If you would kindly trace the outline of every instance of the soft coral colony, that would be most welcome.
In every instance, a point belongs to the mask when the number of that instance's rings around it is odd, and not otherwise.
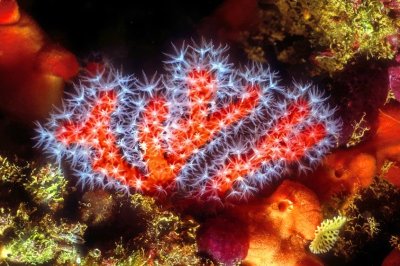
[[[275,72],[256,63],[237,71],[228,60],[227,47],[204,42],[200,44],[184,44],[169,56],[165,64],[166,73],[163,77],[144,78],[143,83],[132,76],[124,76],[108,65],[96,73],[83,76],[75,87],[77,91],[65,101],[61,110],[53,113],[45,124],[38,127],[38,144],[61,164],[62,158],[67,158],[82,183],[92,186],[110,186],[119,189],[138,191],[151,195],[178,193],[186,196],[212,200],[246,199],[291,169],[306,170],[313,167],[335,144],[341,121],[334,118],[334,109],[329,106],[325,97],[312,86],[295,84],[290,89],[279,86]]]

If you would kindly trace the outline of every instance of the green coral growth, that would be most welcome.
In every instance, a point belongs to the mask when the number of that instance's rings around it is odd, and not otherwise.
[[[315,254],[319,254],[328,252],[334,245],[338,238],[339,232],[340,230],[347,221],[346,217],[342,216],[338,216],[331,219],[327,219],[322,222],[320,226],[318,226],[315,232],[315,238],[311,243],[309,247],[311,252]]]
[[[184,219],[178,215],[170,211],[161,209],[153,199],[139,194],[135,194],[131,196],[131,204],[134,206],[146,216],[146,229],[144,233],[134,241],[145,248],[147,252],[153,254],[151,261],[154,265],[201,265],[200,259],[197,253],[196,235],[199,225],[192,219],[188,218]]]
[[[53,212],[61,208],[62,208],[66,191],[67,181],[59,168],[55,167],[50,164],[46,164],[48,165],[33,170],[30,177],[27,181],[23,183],[24,188],[32,195],[33,201],[39,205],[48,206]]]
[[[61,265],[74,264],[80,257],[78,249],[84,242],[83,236],[88,226],[78,222],[72,222],[54,217],[55,212],[63,207],[64,199],[67,194],[67,182],[60,169],[49,164],[34,169],[35,163],[22,161],[14,162],[0,155],[0,187],[3,191],[2,195],[3,199],[0,209],[0,262],[29,265],[40,265],[48,263]],[[23,202],[17,202],[20,196]]]
[[[4,234],[7,230],[12,228],[14,223],[14,218],[11,214],[11,210],[10,209],[0,208],[0,237],[4,235]]]
[[[7,158],[0,155],[0,184],[11,184],[14,186],[21,185],[31,197],[34,202],[42,207],[48,207],[51,211],[55,212],[63,207],[64,199],[67,193],[67,186],[68,182],[59,168],[50,164],[34,169],[35,163],[20,162],[19,164],[11,161]],[[23,163],[23,166],[18,165]]]
[[[358,193],[350,196],[346,195],[337,195],[331,206],[325,206],[327,215],[331,215],[338,210],[349,219],[344,226],[332,251],[335,257],[342,259],[343,264],[350,261],[362,252],[372,254],[376,251],[376,245],[382,246],[382,243],[390,243],[390,234],[394,235],[398,234],[398,226],[400,223],[400,190],[382,178],[380,177],[375,177],[371,185],[366,188],[360,189]]]
[[[389,10],[385,9],[381,1],[377,0],[372,0],[360,1],[359,6],[353,2],[341,0],[337,1],[312,1],[313,6],[309,6],[315,23],[306,23],[314,30],[312,34],[312,41],[314,46],[319,46],[328,49],[331,55],[320,55],[315,58],[320,67],[331,72],[343,69],[346,64],[358,54],[364,55],[368,58],[379,58],[392,59],[397,51],[389,44],[387,37],[397,34],[397,30],[392,20],[388,15]]]
[[[19,182],[25,177],[24,170],[25,168],[20,166],[13,162],[12,162],[7,158],[0,155],[0,183],[14,183]]]
[[[30,215],[36,211],[20,206],[15,217],[12,229],[15,236],[5,243],[1,252],[1,260],[14,263],[34,265],[47,263],[56,260],[60,266],[68,263],[72,264],[77,261],[80,256],[77,251],[78,246],[84,244],[83,236],[87,227],[79,223],[68,223],[62,220],[56,222],[50,215],[46,215],[40,218],[40,221],[35,222],[30,219]],[[28,216],[28,219],[22,219],[20,218]]]
[[[303,65],[313,75],[324,73],[334,74],[344,69],[346,65],[360,56],[369,59],[393,59],[397,49],[390,42],[391,37],[397,36],[398,17],[390,16],[390,10],[384,6],[381,0],[366,0],[360,1],[338,0],[333,1],[329,0],[260,0],[260,23],[257,32],[243,32],[243,43],[249,58],[262,62],[266,60],[264,54],[269,54],[263,48],[271,45],[275,47],[277,59],[282,62],[292,65]]]
[[[106,256],[98,249],[93,249],[89,251],[87,255],[79,261],[79,264],[84,265],[102,265],[125,266],[142,266],[149,265],[149,258],[145,256],[144,251],[129,251],[123,244],[118,242],[119,243],[115,243],[115,247],[112,252],[112,256]]]
[[[113,193],[101,190],[89,191],[82,194],[74,192],[75,188],[70,186],[59,168],[49,165],[39,166],[34,162],[19,161],[18,164],[5,157],[0,156],[0,186],[2,199],[0,206],[0,264],[25,265],[99,265],[131,266],[158,265],[201,265],[203,261],[197,252],[196,237],[198,225],[191,217],[182,217],[171,209],[161,206],[152,198],[137,194],[128,196],[117,192]],[[125,228],[123,236],[119,230],[115,232],[107,232],[110,238],[108,242],[103,239],[96,238],[103,233],[102,226],[108,227]],[[88,235],[95,247],[90,248],[84,246]],[[114,248],[115,239],[121,239]],[[66,209],[65,202],[68,202],[68,211],[64,212]],[[126,223],[127,217],[133,218]],[[77,214],[74,218],[69,214]]]
[[[7,261],[28,264],[33,265],[42,264],[48,262],[53,259],[57,250],[57,246],[56,242],[52,239],[48,238],[47,235],[42,232],[40,232],[39,228],[35,227],[27,232],[22,233],[15,239],[3,247],[3,255]]]

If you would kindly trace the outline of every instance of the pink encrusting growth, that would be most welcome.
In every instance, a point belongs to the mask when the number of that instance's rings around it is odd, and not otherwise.
[[[168,75],[141,82],[130,76],[123,76],[107,65],[99,74],[82,77],[76,93],[66,100],[63,109],[53,114],[44,126],[38,125],[38,144],[60,161],[63,157],[68,158],[83,184],[111,186],[139,191],[150,194],[167,193],[176,193],[209,200],[244,199],[293,168],[303,171],[315,165],[334,144],[341,123],[333,118],[334,110],[328,106],[325,98],[309,85],[303,86],[296,84],[290,90],[279,87],[273,73],[256,64],[241,70],[234,70],[225,55],[226,48],[203,42],[200,46],[184,45],[165,62]]]

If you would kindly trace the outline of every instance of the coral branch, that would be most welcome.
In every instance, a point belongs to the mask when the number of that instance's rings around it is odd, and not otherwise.
[[[311,87],[295,85],[292,89],[282,89],[276,83],[275,74],[257,64],[242,71],[233,70],[224,55],[226,47],[216,47],[211,43],[204,43],[200,46],[184,46],[166,62],[168,74],[164,76],[162,84],[155,79],[141,83],[130,77],[124,77],[107,66],[97,75],[83,78],[76,95],[65,101],[65,109],[53,115],[45,126],[39,126],[38,143],[59,160],[63,157],[70,158],[72,165],[84,183],[110,185],[120,188],[130,188],[150,194],[177,191],[187,196],[217,200],[228,198],[246,198],[267,184],[274,178],[282,176],[289,168],[296,167],[301,171],[313,167],[334,143],[341,123],[333,117],[334,110],[327,105],[325,99]]]
[[[295,128],[305,120],[309,114],[309,108],[307,102],[299,101],[290,106],[288,113],[279,119],[274,127],[256,144],[254,149],[248,154],[238,156],[232,160],[225,166],[217,177],[219,181],[226,185],[221,186],[220,191],[224,192],[229,188],[229,184],[236,180],[240,180],[250,172],[255,172],[263,165],[275,160],[284,161],[290,163],[298,161],[304,156],[308,148],[314,146],[324,138],[326,134],[325,126],[321,124],[312,125],[302,130]],[[297,132],[294,137],[293,132]]]
[[[130,185],[141,190],[141,182],[138,178],[139,174],[136,168],[127,164],[121,155],[116,144],[116,139],[110,127],[110,119],[113,112],[115,112],[117,101],[115,93],[111,92],[102,92],[99,96],[88,116],[85,122],[77,124],[70,122],[60,125],[59,130],[55,132],[56,139],[66,146],[77,144],[84,148],[93,150],[91,161],[91,166],[93,171],[101,173],[123,183]]]

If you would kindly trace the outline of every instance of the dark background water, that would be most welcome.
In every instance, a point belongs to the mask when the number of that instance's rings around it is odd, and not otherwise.
[[[152,1],[129,1],[117,0],[111,1],[79,0],[19,0],[18,3],[21,9],[31,16],[39,25],[47,35],[50,40],[61,45],[76,55],[79,60],[83,61],[97,56],[107,58],[117,69],[122,69],[125,74],[135,74],[140,77],[143,71],[150,75],[155,72],[163,70],[162,61],[167,57],[163,54],[172,52],[171,43],[179,43],[183,40],[192,38],[199,39],[198,26],[219,7],[223,0],[216,0],[190,1],[186,0]],[[11,156],[17,155],[26,159],[32,159],[34,151],[32,139],[35,135],[30,124],[22,124],[17,121],[9,120],[7,114],[0,111],[0,150]],[[201,35],[206,38],[210,36]]]
[[[21,7],[34,18],[49,36],[73,52],[80,58],[85,58],[96,53],[100,53],[118,65],[124,66],[127,71],[139,72],[143,69],[152,72],[160,68],[156,66],[164,57],[161,53],[171,51],[170,43],[189,38],[197,38],[196,27],[204,18],[210,15],[224,1],[216,0],[190,1],[186,0],[154,1],[125,1],[121,0],[105,1],[85,0],[81,1],[45,0],[23,0],[19,2]]]

